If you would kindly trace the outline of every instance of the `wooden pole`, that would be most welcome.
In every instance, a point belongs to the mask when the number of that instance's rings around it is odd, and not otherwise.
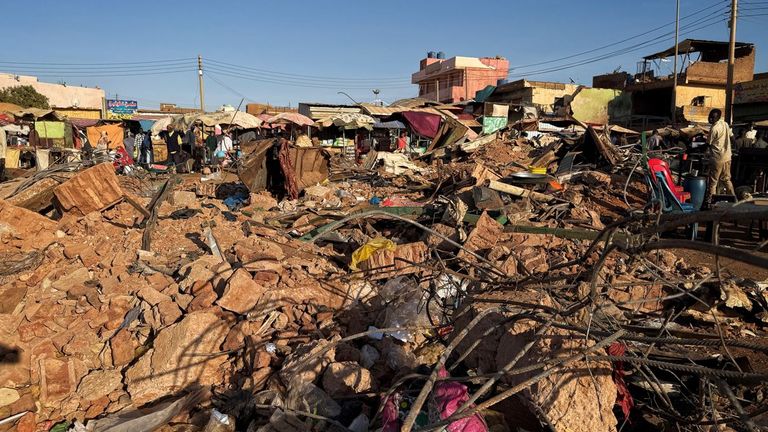
[[[727,72],[726,98],[725,115],[725,120],[730,124],[732,124],[733,118],[732,119],[733,91],[734,83],[735,55],[736,33],[736,23],[738,8],[738,0],[731,0],[730,34],[729,47],[728,67]]]
[[[200,102],[200,106],[201,112],[205,113],[204,100],[204,88],[203,77],[202,56],[198,54],[198,72],[199,84]]]
[[[676,118],[676,102],[677,104],[676,94],[678,82],[678,66],[679,46],[678,48],[679,40],[679,31],[680,9],[680,0],[676,0],[675,39],[675,51],[673,65],[673,90],[671,108],[671,118],[673,125],[677,125]]]

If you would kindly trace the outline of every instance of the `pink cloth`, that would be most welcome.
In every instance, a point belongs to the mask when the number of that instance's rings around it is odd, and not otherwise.
[[[469,400],[468,390],[466,386],[458,382],[444,381],[440,381],[435,385],[433,396],[439,410],[441,419],[448,418]],[[454,421],[447,426],[445,430],[449,432],[488,432],[487,426],[481,415],[478,413],[475,415]],[[444,378],[450,376],[444,367],[438,373],[439,377]]]
[[[381,402],[385,404],[381,414],[382,422],[382,432],[400,432],[401,424],[399,418],[399,410],[398,406],[400,397],[399,393],[392,394],[386,399]]]

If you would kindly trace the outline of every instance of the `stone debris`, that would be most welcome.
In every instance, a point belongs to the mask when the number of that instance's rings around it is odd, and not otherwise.
[[[658,214],[643,178],[632,169],[642,156],[628,147],[614,148],[599,135],[599,151],[590,160],[583,155],[584,131],[538,132],[535,139],[524,137],[521,123],[478,138],[449,133],[420,160],[380,150],[357,165],[338,152],[293,147],[291,143],[271,140],[253,143],[246,173],[225,169],[138,177],[109,163],[81,163],[59,176],[45,175],[15,193],[0,195],[0,422],[0,431],[71,430],[251,431],[398,430],[405,425],[453,429],[469,424],[499,432],[520,430],[595,431],[679,430],[681,417],[695,422],[724,419],[730,424],[741,422],[740,409],[762,422],[759,405],[765,391],[768,313],[767,276],[761,256],[750,254],[753,270],[717,265],[707,255],[712,245],[684,251],[655,231],[679,221],[679,215]],[[280,149],[285,185],[269,183],[259,158],[272,148]],[[388,243],[351,267],[353,253],[375,239]],[[731,249],[718,249],[726,259],[745,260]],[[701,223],[714,219],[701,211]]]

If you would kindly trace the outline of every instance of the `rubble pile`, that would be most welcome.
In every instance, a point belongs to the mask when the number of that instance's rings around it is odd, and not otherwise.
[[[668,249],[698,250],[760,266],[766,258],[741,255],[726,247],[658,238],[662,229],[733,217],[726,213],[704,212],[688,218],[642,211],[648,190],[632,168],[636,155],[624,153],[617,164],[601,156],[564,168],[565,155],[581,144],[553,136],[539,141],[500,135],[477,150],[436,155],[404,164],[372,163],[351,167],[332,162],[330,179],[307,186],[296,200],[279,191],[250,191],[226,170],[212,183],[196,175],[117,176],[109,163],[91,166],[37,187],[55,208],[40,214],[9,194],[0,203],[0,430],[153,430],[180,431],[405,430],[528,431],[697,430],[714,425],[753,428],[768,425],[764,403],[768,346],[764,341],[768,310],[763,272],[740,276],[718,269],[715,263],[681,259]],[[520,177],[541,166],[559,176]]]

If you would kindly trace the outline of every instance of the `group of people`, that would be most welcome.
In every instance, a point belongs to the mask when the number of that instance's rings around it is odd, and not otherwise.
[[[755,148],[764,149],[768,148],[768,138],[763,131],[757,131],[751,124],[750,127],[741,130],[738,137],[734,142],[734,146],[737,150],[745,148]]]
[[[226,166],[231,162],[234,150],[234,143],[230,131],[224,131],[220,125],[215,125],[213,134],[206,134],[203,129],[203,124],[195,123],[185,132],[177,131],[173,125],[168,125],[162,136],[166,145],[168,163],[174,166],[181,171],[198,171],[205,165],[210,164],[217,166]],[[188,165],[191,160],[193,165]]]

